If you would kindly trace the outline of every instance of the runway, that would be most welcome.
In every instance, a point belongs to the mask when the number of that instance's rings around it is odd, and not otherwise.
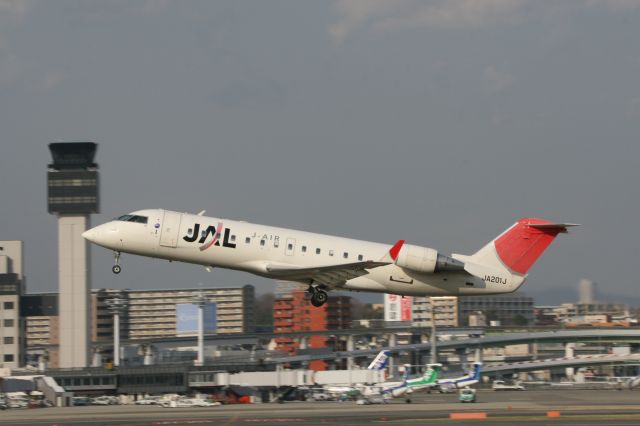
[[[0,412],[0,425],[36,425],[40,426],[89,425],[149,426],[174,425],[222,425],[226,426],[251,425],[355,425],[415,425],[419,424],[440,425],[494,424],[547,425],[625,425],[640,424],[640,391],[592,390],[565,390],[500,391],[478,390],[478,402],[474,404],[462,404],[457,401],[457,394],[414,394],[410,405],[399,399],[383,405],[357,405],[353,402],[288,402],[281,404],[230,405],[206,408],[165,408],[136,405],[72,407],[40,409],[14,409]],[[481,420],[454,420],[449,418],[451,413],[484,413],[487,417]],[[557,411],[561,417],[547,417],[548,411]]]

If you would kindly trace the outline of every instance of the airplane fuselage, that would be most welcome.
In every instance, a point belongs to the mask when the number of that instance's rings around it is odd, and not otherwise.
[[[269,278],[288,279],[270,269],[273,264],[281,268],[311,268],[384,259],[392,249],[390,245],[232,220],[157,209],[137,211],[91,229],[84,234],[86,238],[97,244],[115,251],[168,260],[243,271]],[[488,294],[511,292],[525,280],[508,286],[499,280],[484,279],[462,271],[430,273],[423,273],[390,263],[369,269],[365,275],[349,279],[341,285],[340,289],[419,296]]]

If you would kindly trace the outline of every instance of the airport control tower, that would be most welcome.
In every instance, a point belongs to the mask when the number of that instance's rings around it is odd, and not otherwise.
[[[63,368],[86,367],[89,363],[90,325],[90,261],[88,244],[80,235],[90,227],[90,214],[99,212],[98,182],[98,165],[93,162],[98,144],[90,142],[49,143],[53,161],[48,167],[48,212],[58,216],[59,321],[59,366]]]

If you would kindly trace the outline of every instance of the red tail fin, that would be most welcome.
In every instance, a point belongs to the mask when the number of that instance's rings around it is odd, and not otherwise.
[[[514,272],[524,275],[537,260],[551,243],[559,233],[567,232],[567,227],[576,225],[554,223],[543,219],[531,218],[524,218],[519,220],[516,224],[501,236],[495,240],[495,249],[502,262]]]

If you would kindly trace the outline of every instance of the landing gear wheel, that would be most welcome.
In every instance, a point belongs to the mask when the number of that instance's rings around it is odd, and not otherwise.
[[[312,294],[311,298],[311,302],[314,307],[320,307],[325,304],[328,298],[328,294],[323,290],[320,290],[316,289]]]
[[[112,268],[112,272],[115,274],[119,274],[121,272],[121,268],[119,264],[120,254],[120,252],[118,251],[114,251],[114,258],[115,264]]]

